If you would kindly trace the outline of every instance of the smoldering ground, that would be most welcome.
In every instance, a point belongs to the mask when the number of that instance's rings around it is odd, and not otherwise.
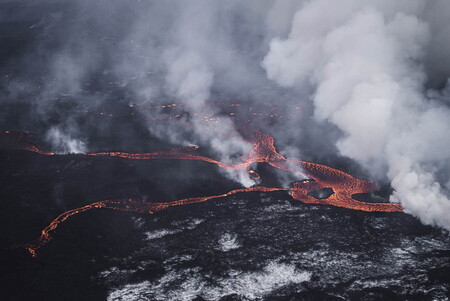
[[[249,148],[229,119],[219,128],[236,138],[231,141],[217,139],[214,126],[190,121],[189,134],[170,124],[164,125],[143,119],[128,123],[102,122],[88,116],[89,111],[178,102],[185,103],[187,112],[207,111],[208,115],[220,115],[220,109],[205,109],[205,104],[220,100],[251,104],[273,104],[288,108],[300,106],[303,114],[289,120],[262,122],[258,125],[277,139],[282,152],[307,160],[311,153],[321,158],[331,157],[337,154],[355,161],[373,178],[390,182],[395,190],[391,200],[401,202],[407,212],[415,215],[425,223],[450,229],[449,172],[449,108],[447,80],[449,73],[449,24],[450,5],[445,1],[340,1],[323,0],[303,1],[103,1],[72,0],[68,1],[24,1],[2,2],[0,11],[2,54],[1,65],[2,127],[42,131],[57,151],[68,152],[86,151],[96,146],[94,137],[124,134],[139,130],[175,143],[203,143],[224,160],[234,159]]]

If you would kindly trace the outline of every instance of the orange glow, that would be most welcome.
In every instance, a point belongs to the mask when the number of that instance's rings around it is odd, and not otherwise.
[[[95,209],[99,209],[103,208],[108,209],[123,211],[154,214],[153,213],[175,206],[186,205],[204,202],[213,199],[222,198],[239,193],[248,192],[267,192],[289,190],[284,188],[269,188],[261,186],[255,186],[253,187],[233,190],[223,194],[212,196],[188,198],[178,200],[169,202],[151,202],[132,199],[105,200],[97,202],[78,208],[67,211],[63,213],[56,218],[46,227],[41,231],[41,235],[35,240],[22,246],[35,258],[37,255],[37,250],[47,244],[53,237],[49,234],[56,229],[59,225],[70,217],[79,213]]]
[[[296,171],[301,170],[307,178],[293,183],[292,188],[272,188],[260,186],[238,189],[219,195],[180,199],[180,200],[162,202],[142,201],[134,199],[104,200],[62,213],[43,229],[39,238],[23,246],[32,256],[36,256],[37,250],[49,242],[52,238],[50,234],[62,223],[70,217],[79,213],[94,209],[109,209],[123,211],[129,211],[152,214],[170,207],[204,202],[213,199],[221,198],[238,193],[255,192],[289,191],[293,199],[310,204],[325,204],[355,210],[371,212],[403,212],[401,205],[393,203],[368,203],[355,200],[352,196],[356,194],[373,192],[379,189],[377,184],[367,180],[358,179],[345,172],[320,164],[297,160],[287,159],[276,150],[273,137],[258,130],[254,130],[244,134],[245,138],[253,145],[253,149],[236,164],[227,164],[214,159],[195,153],[199,150],[198,146],[183,147],[169,150],[146,153],[106,152],[88,153],[87,156],[100,157],[116,157],[135,160],[152,160],[156,159],[175,160],[196,160],[214,164],[221,168],[247,171],[252,180],[258,180],[261,176],[255,171],[248,168],[254,163],[266,163],[278,169],[286,171]],[[44,155],[54,155],[54,153],[42,151],[35,145],[27,141],[26,137],[18,132],[13,136],[9,130],[0,134],[2,144],[9,144],[10,149],[25,150]],[[316,198],[310,194],[325,188],[331,188],[333,193],[325,198]],[[182,105],[176,104],[171,104],[166,106],[152,107],[150,108],[170,108]],[[230,106],[242,106],[238,104],[226,104]],[[248,111],[253,111],[250,106]],[[212,119],[203,119],[207,121]]]
[[[54,153],[44,151],[38,148],[34,143],[30,142],[27,138],[27,134],[22,132],[12,131],[6,131],[0,132],[0,148],[3,147],[13,150],[24,150],[44,155],[54,155]]]
[[[254,180],[257,180],[261,178],[259,174],[255,171],[253,170],[249,170],[248,172],[250,177]]]

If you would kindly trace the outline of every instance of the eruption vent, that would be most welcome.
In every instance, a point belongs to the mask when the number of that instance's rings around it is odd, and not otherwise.
[[[156,159],[177,160],[197,160],[214,164],[223,169],[242,170],[247,170],[250,165],[257,163],[267,163],[275,168],[287,171],[291,171],[301,169],[308,179],[294,182],[292,188],[274,188],[258,186],[233,190],[227,193],[219,195],[189,198],[163,202],[144,201],[133,199],[105,200],[97,202],[63,213],[56,218],[45,228],[41,232],[41,236],[34,241],[23,246],[35,257],[36,251],[51,240],[50,233],[71,216],[93,209],[110,209],[122,211],[129,211],[152,214],[170,207],[204,202],[213,199],[226,197],[237,193],[256,192],[289,191],[294,199],[306,203],[330,205],[349,209],[373,212],[402,212],[402,208],[399,204],[391,203],[368,203],[355,200],[352,195],[372,192],[378,189],[378,185],[370,181],[358,179],[342,171],[323,165],[309,162],[287,159],[277,152],[274,143],[274,138],[257,130],[248,134],[253,147],[249,154],[243,158],[243,162],[235,164],[227,164],[202,155],[192,154],[192,152],[198,151],[198,147],[179,148],[170,150],[139,154],[120,152],[109,152],[89,153],[88,156],[101,157],[118,157],[133,160],[152,160]],[[55,155],[54,153],[41,151],[37,146],[25,141],[23,134],[15,133],[12,148],[30,151],[43,155]],[[325,198],[318,198],[313,196],[314,192],[327,188],[332,189],[333,193]],[[248,170],[250,176],[254,179],[259,179],[259,174],[252,170]],[[4,132],[3,135],[10,135],[10,132]]]

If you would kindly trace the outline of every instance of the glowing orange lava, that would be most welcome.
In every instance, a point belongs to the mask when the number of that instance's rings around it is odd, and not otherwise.
[[[354,194],[369,193],[379,189],[378,185],[370,181],[356,178],[345,172],[320,164],[296,160],[287,159],[277,152],[274,143],[274,138],[255,129],[245,136],[254,146],[248,155],[244,157],[240,163],[234,164],[227,164],[205,156],[194,154],[199,148],[195,146],[148,153],[105,152],[89,153],[88,156],[103,157],[118,157],[127,159],[138,160],[166,159],[171,160],[197,160],[211,163],[225,169],[242,170],[248,170],[249,176],[255,180],[261,178],[256,171],[247,169],[254,163],[267,163],[275,168],[287,171],[301,171],[305,176],[305,180],[294,182],[292,188],[273,188],[258,186],[233,190],[227,193],[219,195],[189,198],[166,202],[143,201],[132,199],[104,200],[62,213],[43,229],[39,238],[23,246],[35,257],[36,251],[51,240],[50,232],[54,231],[59,225],[73,215],[93,209],[103,208],[124,211],[129,211],[147,213],[154,213],[169,207],[204,202],[208,200],[229,196],[237,193],[254,192],[290,191],[293,198],[304,203],[330,205],[349,209],[373,212],[402,212],[401,205],[393,203],[370,203],[358,201],[353,198]],[[22,135],[11,135],[11,132],[7,131],[0,136],[11,136],[6,139],[2,137],[3,144],[10,144],[10,149],[21,149],[45,155],[54,155],[54,153],[42,151],[35,145],[26,141]],[[325,188],[332,188],[332,194],[325,198],[317,198],[311,195],[315,192]]]
[[[269,188],[261,186],[255,186],[253,187],[233,190],[223,194],[212,196],[188,198],[178,200],[169,202],[152,202],[130,199],[105,200],[97,202],[78,208],[67,211],[63,213],[56,218],[46,227],[41,232],[41,236],[29,243],[22,246],[35,258],[37,255],[37,250],[47,244],[52,239],[50,232],[54,231],[59,225],[70,217],[79,213],[94,209],[98,209],[102,208],[123,211],[127,211],[152,214],[170,207],[204,202],[210,200],[229,196],[234,194],[246,192],[267,192],[289,190],[285,188]]]
[[[249,170],[248,173],[251,179],[252,178],[254,180],[259,180],[261,178],[259,174],[255,171],[253,170]]]
[[[2,131],[0,134],[0,148],[6,148],[12,150],[24,150],[45,155],[55,155],[51,152],[46,152],[40,149],[34,144],[30,142],[28,138],[29,134],[23,132],[13,131]]]

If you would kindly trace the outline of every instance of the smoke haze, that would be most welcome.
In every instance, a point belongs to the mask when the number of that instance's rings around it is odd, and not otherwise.
[[[113,130],[86,117],[86,112],[107,107],[129,107],[155,105],[176,102],[186,104],[186,112],[220,115],[220,110],[206,104],[219,101],[256,105],[273,104],[287,111],[300,105],[302,113],[288,121],[260,122],[261,129],[275,136],[282,153],[301,159],[331,158],[337,154],[355,161],[374,179],[390,183],[395,190],[390,201],[401,203],[407,212],[416,216],[424,223],[450,229],[450,108],[450,53],[450,3],[445,0],[400,0],[395,2],[386,0],[234,1],[169,1],[74,0],[70,1],[28,1],[0,2],[2,58],[0,65],[0,93],[4,110],[0,113],[2,126],[30,130],[41,129],[57,152],[84,152],[89,150],[89,131],[97,131],[107,135]],[[153,135],[181,145],[197,144],[207,146],[223,161],[230,162],[249,151],[251,145],[242,138],[232,120],[224,118],[220,124],[183,120],[181,126],[149,120],[139,125]],[[246,187],[253,183],[246,174],[229,174]],[[218,131],[231,139],[221,139]],[[7,31],[14,25],[16,32]]]

